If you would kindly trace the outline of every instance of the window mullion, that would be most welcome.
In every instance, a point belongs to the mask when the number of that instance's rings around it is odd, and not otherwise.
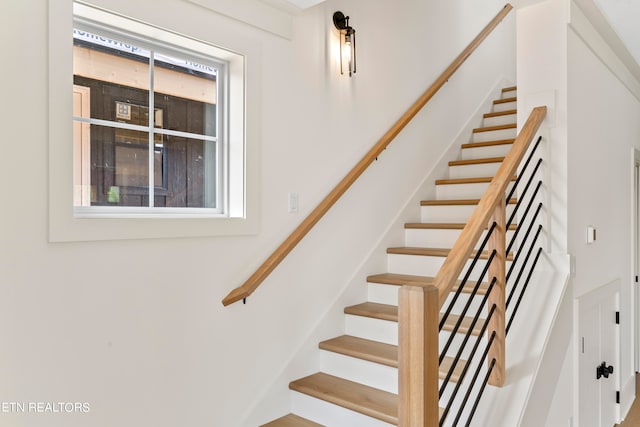
[[[155,198],[155,173],[154,169],[155,163],[155,146],[154,142],[155,138],[154,130],[155,126],[154,86],[154,69],[155,63],[154,58],[155,54],[153,50],[150,52],[149,67],[149,115],[148,126],[149,124],[148,135],[149,140],[148,145],[148,154],[149,200],[149,207],[153,209]]]

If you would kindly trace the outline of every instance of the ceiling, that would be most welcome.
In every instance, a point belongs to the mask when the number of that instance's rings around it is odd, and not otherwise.
[[[638,22],[640,19],[640,1],[636,0],[593,0],[595,4],[609,24],[633,57],[636,62],[640,64],[640,26]]]

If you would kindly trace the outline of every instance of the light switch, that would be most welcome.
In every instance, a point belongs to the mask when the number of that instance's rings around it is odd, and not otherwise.
[[[288,196],[288,212],[290,213],[294,213],[298,212],[299,201],[298,194],[299,193],[289,193]]]
[[[592,226],[587,226],[587,244],[592,244],[596,239],[596,229]]]

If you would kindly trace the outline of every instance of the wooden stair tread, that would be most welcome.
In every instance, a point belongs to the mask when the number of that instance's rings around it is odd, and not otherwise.
[[[509,97],[511,98],[507,98],[495,100],[494,99],[493,104],[500,104],[505,103],[516,102],[517,101],[517,97]]]
[[[494,126],[482,127],[473,129],[473,133],[477,133],[493,131],[500,130],[511,129],[515,129],[517,126],[516,122],[511,124],[498,125]]]
[[[344,313],[364,317],[368,317],[395,322],[398,320],[398,306],[371,302],[363,303],[351,306],[345,307]]]
[[[394,425],[398,425],[398,395],[391,393],[320,372],[289,383],[290,389],[340,406],[380,420]]]
[[[421,286],[433,284],[434,277],[388,273],[368,276],[367,282],[374,283],[398,286],[409,284]],[[476,281],[468,281],[463,288],[462,293],[472,293],[474,286],[475,288]],[[480,286],[477,292],[478,295],[485,295],[488,288],[488,283],[484,282]],[[458,286],[463,282],[459,279],[457,282]]]
[[[394,345],[379,342],[346,335],[343,335],[338,337],[321,342],[319,346],[321,349],[365,360],[396,368],[398,367],[398,347]]]
[[[330,351],[352,357],[396,368],[398,367],[398,347],[394,345],[379,342],[346,335],[343,335],[332,339],[321,342],[319,346],[322,350]],[[439,374],[440,378],[444,379],[453,364],[454,359],[450,357],[445,357],[440,367]],[[456,365],[450,378],[452,382],[457,382],[460,377],[466,361],[460,360]]]
[[[461,230],[465,227],[466,223],[405,223],[405,229],[446,229]],[[517,226],[516,224],[512,224],[509,226],[509,230],[516,230]],[[488,226],[484,228],[488,230]]]
[[[476,205],[479,203],[479,199],[443,199],[439,200],[422,200],[420,203],[421,206],[459,206]],[[509,204],[516,204],[518,199],[513,198],[509,200]]]
[[[314,422],[296,415],[294,414],[289,414],[261,426],[262,427],[325,427],[322,425]]]
[[[497,163],[501,163],[504,159],[504,157],[494,157],[490,158],[473,159],[467,160],[459,160],[451,161],[447,164],[450,166],[457,166],[474,165],[478,164]]]
[[[463,149],[467,149],[484,147],[502,145],[507,145],[512,144],[516,140],[514,139],[506,139],[502,140],[498,140],[481,142],[475,142],[462,144],[461,147]]]
[[[517,90],[517,86],[512,86],[510,87],[506,87],[502,89],[502,93],[509,92],[509,91],[513,91]]]
[[[407,284],[423,285],[432,284],[434,280],[434,277],[427,276],[411,275],[391,273],[381,273],[383,274],[372,275],[367,277],[367,282],[400,286]]]
[[[453,185],[462,184],[485,183],[490,183],[493,179],[493,177],[479,177],[475,178],[467,178],[445,179],[439,179],[435,181],[435,185]],[[510,180],[515,181],[518,177],[514,176]]]
[[[398,306],[369,302],[362,303],[344,308],[344,313],[352,315],[396,322],[398,321]],[[443,331],[452,331],[461,316],[450,313],[442,329]],[[473,321],[472,317],[465,316],[462,321],[458,333],[466,334]],[[479,335],[484,319],[479,318],[471,335]]]
[[[493,112],[483,114],[483,118],[488,118],[504,116],[517,114],[517,110],[515,109],[511,109],[513,110],[507,110],[503,111]]]
[[[450,249],[446,248],[435,248],[413,247],[391,247],[387,249],[387,253],[390,254],[415,255],[418,256],[427,256],[446,257],[450,254]],[[488,251],[483,251],[480,255],[479,259],[488,259],[489,254]],[[513,254],[509,253],[507,256],[507,261],[513,261]],[[477,251],[471,251],[470,258],[475,257]]]
[[[443,360],[439,367],[439,375],[440,379],[444,380],[445,379],[455,360],[454,358],[446,356]],[[459,381],[467,361],[462,359],[459,359],[454,368],[449,381],[456,383]]]

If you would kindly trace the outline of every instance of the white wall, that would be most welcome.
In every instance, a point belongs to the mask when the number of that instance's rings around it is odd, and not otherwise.
[[[220,303],[285,237],[504,4],[499,1],[402,2],[328,1],[293,17],[291,41],[181,0],[99,0],[98,5],[208,41],[218,35],[232,46],[236,38],[257,54],[247,57],[260,85],[248,87],[260,96],[249,96],[250,109],[260,114],[249,118],[260,148],[260,233],[248,236],[48,243],[48,199],[58,197],[48,192],[48,27],[47,0],[20,0],[4,5],[0,26],[5,45],[0,73],[5,98],[0,111],[4,134],[0,173],[4,184],[0,231],[0,322],[2,345],[0,360],[0,402],[89,402],[90,413],[80,414],[0,412],[0,424],[20,426],[237,426],[263,395],[336,302],[358,301],[364,294],[361,265],[382,266],[383,257],[368,254],[489,91],[502,79],[513,80],[513,43],[506,26],[434,99],[433,103],[363,177],[245,305],[237,304],[224,308]],[[331,54],[335,41],[330,17],[339,8],[349,15],[358,35],[358,73],[353,79],[339,77]],[[287,214],[285,196],[292,191],[300,193],[300,214]],[[341,327],[327,319],[328,329]]]
[[[622,387],[626,389],[634,380],[632,323],[634,319],[631,258],[632,236],[631,214],[632,210],[632,147],[640,148],[640,103],[575,32],[569,32],[569,78],[570,110],[568,206],[571,220],[569,228],[569,251],[576,256],[576,273],[574,279],[574,295],[577,297],[617,279],[621,281],[620,298],[620,314],[621,318],[620,335],[621,346],[620,377]],[[586,228],[589,224],[597,228],[597,241],[590,245],[586,244]],[[626,403],[633,397],[623,393]]]
[[[550,137],[552,189],[553,199],[551,205],[552,224],[551,235],[554,250],[574,255],[575,271],[568,290],[574,299],[618,278],[621,282],[621,365],[619,370],[622,390],[622,409],[627,408],[633,398],[633,345],[632,326],[633,316],[631,280],[631,206],[632,148],[640,145],[640,127],[637,118],[640,113],[640,104],[633,94],[627,78],[629,73],[597,34],[595,29],[573,2],[562,0],[546,0],[518,10],[518,85],[521,92],[544,92],[533,97],[545,97],[544,91],[555,91],[556,111]],[[548,390],[556,390],[546,408],[547,412],[530,413],[529,421],[535,423],[545,419],[548,426],[570,425],[571,419],[583,426],[584,420],[578,421],[574,412],[580,398],[576,373],[578,345],[575,330],[562,349],[556,347],[558,367],[558,377],[555,384],[547,384]],[[597,242],[591,245],[586,244],[586,225],[597,227]],[[574,315],[564,312],[557,322],[573,323]],[[564,304],[565,311],[573,311],[573,304]],[[557,324],[556,329],[565,331],[567,325]]]
[[[567,66],[566,52],[567,24],[569,18],[568,3],[563,0],[531,1],[517,9],[517,61],[519,94],[518,103],[519,124],[523,122],[533,106],[547,104],[548,112],[542,127],[547,136],[544,147],[546,151],[545,178],[546,195],[545,212],[549,220],[545,231],[549,244],[548,248],[552,254],[560,258],[567,253],[567,231],[569,219],[567,213]],[[571,372],[550,369],[547,364],[537,368],[536,382],[530,391],[529,399],[521,420],[523,426],[541,425],[548,410],[553,414],[560,412],[559,418],[544,425],[550,426],[566,426],[571,415],[572,395],[561,395],[556,399],[550,392],[563,383],[572,384]],[[549,336],[549,344],[542,360],[544,364],[553,359],[557,363],[566,358],[568,340],[571,336],[571,313],[565,313],[567,308],[571,309],[572,304],[564,302]],[[565,292],[565,298],[571,300],[571,285]]]

